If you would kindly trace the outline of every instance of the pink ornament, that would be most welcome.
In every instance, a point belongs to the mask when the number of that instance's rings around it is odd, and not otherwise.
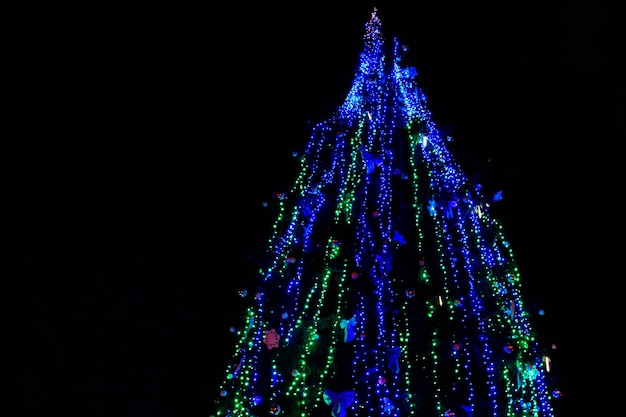
[[[265,331],[265,335],[263,339],[263,343],[265,343],[270,350],[279,346],[279,342],[280,336],[276,331],[275,329],[270,329],[272,330],[267,330]]]

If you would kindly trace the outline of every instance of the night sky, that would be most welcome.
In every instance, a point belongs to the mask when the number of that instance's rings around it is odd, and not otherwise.
[[[87,417],[207,416],[232,345],[229,331],[243,307],[234,293],[255,281],[255,261],[262,250],[273,220],[261,204],[292,185],[298,167],[292,153],[304,150],[310,125],[327,117],[346,98],[361,50],[364,26],[376,4],[386,39],[396,36],[409,47],[409,58],[429,101],[434,121],[454,138],[451,148],[468,175],[503,191],[503,200],[495,210],[504,225],[521,269],[527,305],[547,311],[536,327],[542,338],[556,342],[560,361],[554,360],[571,411],[598,408],[589,373],[597,366],[596,349],[610,349],[613,335],[604,336],[597,325],[611,288],[610,256],[600,257],[606,232],[594,219],[618,212],[619,189],[609,186],[616,173],[608,161],[618,155],[610,149],[624,138],[615,128],[625,115],[619,58],[624,38],[611,23],[615,13],[581,0],[547,7],[525,2],[437,2],[436,7],[396,1],[337,6],[320,0],[313,7],[294,2],[287,6],[233,4],[206,9],[101,10],[72,15],[56,9],[54,14],[19,14],[15,28],[4,41],[3,92],[7,128],[0,154],[0,243],[3,305],[5,394],[20,408],[14,416],[52,414]]]

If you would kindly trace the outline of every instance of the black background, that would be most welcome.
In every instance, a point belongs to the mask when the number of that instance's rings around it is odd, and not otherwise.
[[[409,61],[416,67],[435,121],[454,137],[451,147],[468,173],[503,193],[504,200],[494,210],[501,218],[518,259],[530,310],[546,309],[546,316],[534,317],[541,337],[558,345],[553,365],[562,380],[564,394],[561,417],[614,403],[606,383],[595,383],[591,374],[603,367],[595,352],[612,350],[614,333],[600,325],[619,305],[609,265],[618,254],[609,250],[617,230],[601,227],[598,220],[620,216],[619,165],[612,165],[624,136],[618,126],[624,115],[620,57],[623,39],[613,11],[583,0],[548,6],[526,2],[439,2],[435,5],[324,1],[307,4],[234,4],[194,8],[153,6],[135,10],[24,10],[5,14],[9,30],[2,42],[5,131],[0,152],[0,249],[3,296],[4,393],[19,409],[11,415],[119,416],[207,416],[232,345],[229,329],[244,308],[235,291],[253,283],[256,257],[268,236],[272,219],[261,204],[291,185],[298,168],[291,152],[304,150],[309,124],[325,118],[346,98],[361,50],[364,26],[374,5],[378,6],[385,38],[397,37],[409,47]]]

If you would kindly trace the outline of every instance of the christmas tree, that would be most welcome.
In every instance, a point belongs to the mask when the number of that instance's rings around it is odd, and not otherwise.
[[[249,304],[239,327],[230,329],[237,339],[215,402],[215,416],[443,416],[553,416],[560,392],[551,373],[550,349],[539,342],[522,297],[520,272],[502,226],[490,210],[502,198],[498,192],[489,195],[465,174],[448,147],[449,136],[432,120],[425,95],[416,82],[417,70],[406,62],[408,47],[394,38],[389,44],[383,36],[376,8],[365,26],[362,50],[353,83],[342,105],[327,119],[312,126],[310,138],[299,160],[300,170],[291,189],[276,194],[271,206],[275,215],[271,236],[259,266],[258,287],[238,292]]]

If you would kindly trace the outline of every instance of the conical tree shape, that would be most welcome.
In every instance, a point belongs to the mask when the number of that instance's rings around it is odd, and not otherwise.
[[[301,160],[301,170],[292,188],[276,198],[277,215],[267,252],[267,262],[260,269],[259,288],[246,295],[251,301],[237,335],[238,339],[216,402],[216,416],[426,416],[433,417],[474,416],[553,416],[553,388],[549,374],[549,360],[537,343],[520,292],[520,274],[500,225],[490,214],[491,199],[484,196],[480,186],[470,182],[446,147],[446,138],[431,118],[424,95],[415,82],[416,70],[405,63],[405,48],[396,40],[387,46],[381,32],[381,24],[375,8],[365,26],[364,46],[352,86],[344,102],[330,118],[315,125]]]

